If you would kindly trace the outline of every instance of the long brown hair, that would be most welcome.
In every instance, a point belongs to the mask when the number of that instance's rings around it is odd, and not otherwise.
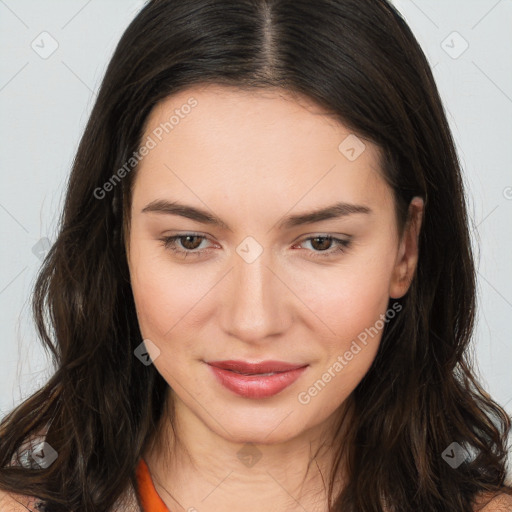
[[[53,357],[55,372],[45,385],[6,416],[0,426],[0,489],[43,498],[49,511],[107,511],[128,488],[136,485],[134,472],[143,451],[155,437],[168,386],[153,365],[143,365],[133,354],[142,341],[129,280],[123,227],[127,219],[136,164],[125,167],[140,146],[144,123],[153,107],[161,100],[194,84],[213,83],[248,88],[279,87],[311,98],[362,137],[382,148],[382,169],[393,190],[400,226],[404,225],[411,197],[422,196],[426,202],[417,271],[407,294],[399,301],[404,310],[386,325],[375,361],[352,395],[355,415],[347,439],[349,482],[338,497],[330,495],[332,512],[409,511],[437,511],[468,512],[479,493],[512,492],[506,484],[506,440],[512,424],[505,411],[478,385],[469,357],[475,314],[475,274],[461,170],[438,91],[423,51],[400,15],[386,0],[149,0],[124,33],[111,60],[74,160],[57,240],[46,257],[34,289],[33,310],[40,338]],[[47,428],[46,440],[59,456],[47,469],[11,465],[25,440]],[[443,455],[450,446],[472,453],[455,469]],[[335,446],[336,464],[330,480],[330,490],[338,470],[342,447]]]

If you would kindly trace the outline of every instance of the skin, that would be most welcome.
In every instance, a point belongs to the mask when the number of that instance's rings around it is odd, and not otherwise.
[[[377,352],[382,332],[372,338],[306,405],[298,400],[299,393],[309,389],[365,329],[375,325],[388,308],[388,300],[406,294],[416,267],[423,201],[415,197],[410,206],[411,221],[399,237],[392,191],[379,172],[379,149],[365,139],[365,150],[352,162],[337,147],[352,132],[306,98],[275,90],[249,92],[217,85],[196,86],[165,99],[154,108],[147,121],[143,141],[192,97],[199,103],[141,160],[134,183],[127,248],[131,280],[141,332],[160,352],[149,349],[156,368],[170,386],[177,437],[166,418],[159,433],[167,449],[153,448],[144,454],[158,492],[171,511],[193,508],[202,512],[225,510],[326,511],[326,494],[322,478],[326,480],[334,452],[329,447],[335,421],[344,410],[349,396],[370,368]],[[235,359],[256,362],[269,359],[310,365],[298,380],[277,395],[261,399],[242,398],[220,385],[204,361]],[[357,213],[281,230],[277,224],[286,216],[326,207],[339,201],[367,206],[371,213]],[[229,229],[162,212],[141,212],[146,205],[161,198],[204,209],[222,219]],[[202,255],[182,257],[163,247],[161,237],[191,233],[205,238],[177,241],[175,245],[180,250],[206,250]],[[264,251],[250,264],[240,256],[236,249],[247,236],[251,236]],[[251,442],[262,457],[249,468],[236,454]],[[334,253],[338,244],[313,240],[322,235],[352,240],[343,252]],[[305,471],[316,452],[310,472]]]

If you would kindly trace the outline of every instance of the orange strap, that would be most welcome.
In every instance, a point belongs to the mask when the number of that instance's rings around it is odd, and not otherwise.
[[[158,494],[155,488],[147,465],[143,458],[141,458],[137,467],[136,472],[139,494],[142,504],[144,512],[170,512],[169,510]]]

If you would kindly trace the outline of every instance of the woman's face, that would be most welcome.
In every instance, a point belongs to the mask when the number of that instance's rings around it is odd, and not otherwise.
[[[416,238],[412,226],[403,238],[398,237],[392,191],[379,173],[379,155],[375,146],[358,138],[303,97],[299,103],[286,93],[248,92],[213,85],[181,91],[157,105],[149,116],[142,142],[146,147],[134,183],[128,253],[131,281],[140,328],[156,367],[173,390],[178,415],[191,415],[212,432],[236,442],[271,443],[290,439],[326,423],[366,374],[374,360],[385,324],[400,313],[400,307],[388,307],[389,298],[405,295],[416,261]],[[279,361],[275,368],[237,366],[224,361],[252,363]],[[329,208],[325,214],[311,215]]]

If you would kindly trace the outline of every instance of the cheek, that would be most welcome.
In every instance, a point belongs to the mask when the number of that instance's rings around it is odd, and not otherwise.
[[[307,280],[294,279],[298,297],[315,313],[315,318],[320,321],[317,325],[316,330],[320,329],[325,344],[342,348],[366,329],[375,325],[381,314],[385,313],[389,300],[389,286],[393,264],[392,257],[387,258],[382,251],[378,257],[369,254],[365,257],[355,257],[338,266],[316,270],[314,276],[309,276]]]
[[[138,251],[132,254],[130,268],[131,282],[139,323],[143,336],[151,339],[162,340],[173,332],[175,326],[194,307],[207,290],[194,276],[193,273],[181,270],[173,270],[163,251],[159,248],[155,250],[154,243],[149,247],[144,247],[145,243],[140,243]]]
[[[179,387],[180,382],[188,382],[191,378],[185,371],[184,361],[194,357],[193,352],[198,349],[194,345],[197,335],[196,329],[189,324],[193,317],[194,309],[207,290],[197,284],[191,275],[187,281],[187,274],[181,271],[172,272],[168,261],[165,261],[165,256],[155,257],[153,247],[150,254],[148,250],[145,259],[144,249],[141,250],[138,258],[134,258],[131,273],[132,287],[136,308],[138,321],[143,339],[150,339],[160,350],[159,355],[152,355],[154,366],[172,388]]]
[[[322,336],[317,328],[311,327],[319,334],[316,338],[317,353],[321,354],[319,362],[310,378],[297,397],[299,402],[303,406],[311,405],[316,417],[326,417],[348,398],[369,370],[375,358],[379,347],[383,329],[386,324],[381,315],[385,315],[389,300],[388,291],[388,274],[382,269],[366,267],[366,272],[342,272],[332,274],[322,289],[322,293],[312,294],[311,289],[309,300],[315,304],[314,310],[327,328],[322,328]]]

